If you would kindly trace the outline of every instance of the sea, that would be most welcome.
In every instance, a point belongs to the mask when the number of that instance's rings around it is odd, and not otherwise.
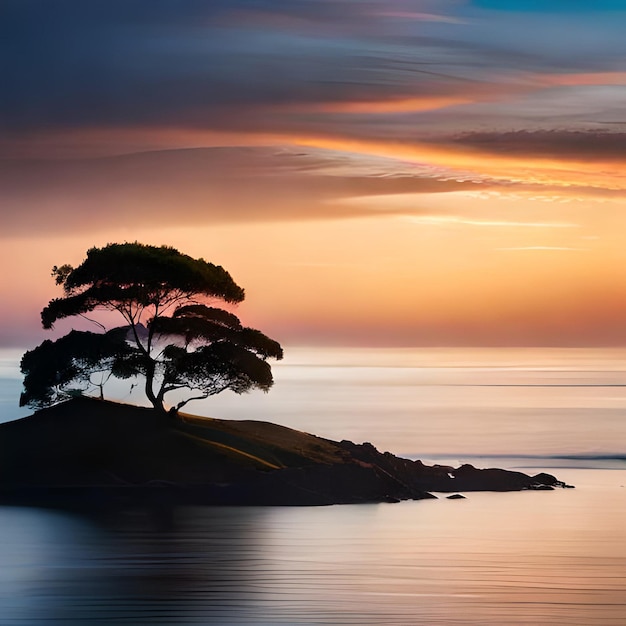
[[[86,625],[356,625],[536,625],[585,626],[626,624],[626,349],[489,348],[391,349],[287,347],[285,360],[274,365],[275,386],[269,393],[225,394],[187,406],[188,412],[226,419],[268,420],[335,440],[370,441],[380,450],[432,463],[518,469],[532,474],[547,470],[576,488],[508,493],[467,493],[465,499],[451,500],[440,494],[437,500],[321,507],[189,507],[90,512],[0,505],[0,625],[5,626]],[[21,381],[18,350],[0,352],[0,421],[16,420],[30,412],[18,407]],[[125,402],[144,404],[138,385],[106,383],[105,396]]]

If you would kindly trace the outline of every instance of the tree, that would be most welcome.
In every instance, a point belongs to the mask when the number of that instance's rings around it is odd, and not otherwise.
[[[244,327],[233,313],[207,305],[209,299],[238,304],[244,299],[244,292],[222,267],[182,254],[173,247],[144,245],[136,242],[90,248],[82,264],[75,268],[69,265],[56,266],[51,270],[57,284],[63,287],[64,297],[51,300],[41,313],[43,327],[50,330],[58,319],[82,316],[97,310],[116,311],[127,323],[108,331],[97,333],[75,330],[55,341],[48,340],[22,357],[21,370],[25,376],[20,405],[40,407],[49,405],[96,386],[102,387],[108,376],[127,379],[142,375],[145,379],[145,395],[156,410],[165,411],[164,398],[170,392],[186,390],[190,393],[173,407],[174,413],[192,400],[206,398],[227,389],[240,393],[256,388],[268,391],[274,382],[267,358],[282,359],[282,346],[256,329]],[[99,383],[94,383],[93,374],[104,376]],[[104,325],[91,319],[104,331]]]

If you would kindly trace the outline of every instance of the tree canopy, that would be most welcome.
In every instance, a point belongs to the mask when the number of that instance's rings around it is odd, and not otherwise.
[[[208,305],[214,300],[235,304],[243,301],[245,294],[223,267],[186,255],[171,247],[146,245],[135,243],[110,244],[102,248],[91,248],[82,264],[75,268],[69,265],[55,266],[52,271],[55,282],[63,288],[64,297],[51,300],[41,313],[43,327],[49,329],[61,318],[84,316],[98,310],[115,311],[126,321],[124,325],[108,330],[96,320],[103,332],[73,331],[55,341],[48,340],[22,357],[21,369],[25,377],[20,404],[40,408],[67,398],[75,393],[103,385],[108,375],[124,379],[144,376],[146,397],[157,410],[165,410],[165,395],[182,389],[188,393],[172,407],[176,412],[191,400],[206,398],[227,389],[240,393],[256,388],[266,391],[274,384],[268,358],[282,359],[282,348],[278,343],[257,330],[245,327],[233,313]],[[93,374],[101,373],[100,384],[94,381]]]

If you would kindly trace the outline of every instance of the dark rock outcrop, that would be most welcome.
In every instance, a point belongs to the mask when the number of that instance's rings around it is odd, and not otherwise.
[[[467,463],[458,468],[440,465],[427,466],[419,460],[413,461],[395,456],[389,452],[381,453],[371,443],[355,444],[349,441],[342,441],[339,445],[350,453],[352,457],[363,463],[374,465],[389,473],[412,489],[440,492],[475,491],[516,491],[528,489],[547,488],[566,485],[550,474],[542,473],[535,476],[530,476],[520,472],[494,468],[486,469],[478,469]]]

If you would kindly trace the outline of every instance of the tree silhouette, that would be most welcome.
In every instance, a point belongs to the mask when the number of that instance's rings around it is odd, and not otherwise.
[[[76,269],[66,264],[52,269],[57,284],[63,287],[64,297],[51,300],[40,314],[44,328],[50,329],[58,319],[89,314],[95,310],[117,311],[127,324],[105,332],[97,333],[74,330],[56,341],[47,340],[33,350],[25,353],[20,363],[25,385],[19,404],[40,408],[65,399],[80,391],[99,386],[101,395],[103,382],[110,375],[124,379],[140,376],[145,378],[145,395],[154,407],[163,412],[165,395],[178,389],[190,392],[171,409],[175,412],[192,400],[206,398],[227,389],[240,394],[256,387],[266,391],[272,386],[273,380],[268,358],[282,359],[282,349],[278,343],[257,330],[244,327],[235,315],[225,310],[206,305],[208,300],[238,303],[244,300],[244,292],[222,267],[182,254],[173,247],[144,245],[136,242],[110,245],[88,250],[86,259]],[[97,372],[106,378],[95,384],[93,377]],[[104,324],[91,319],[105,331]]]

